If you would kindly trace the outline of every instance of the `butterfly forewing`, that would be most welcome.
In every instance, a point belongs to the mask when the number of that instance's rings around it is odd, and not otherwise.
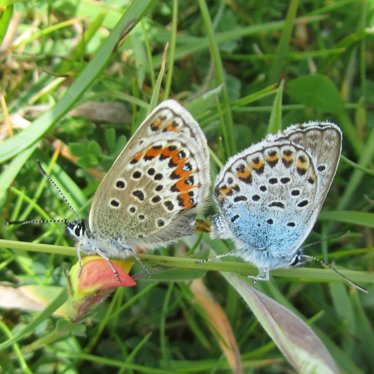
[[[319,187],[319,197],[323,200],[318,203],[322,206],[335,174],[341,154],[342,142],[342,133],[338,126],[329,122],[316,123],[318,122],[310,122],[312,123],[296,126],[292,126],[287,129],[284,134],[291,142],[299,144],[305,148],[309,153],[313,155],[313,159],[318,177]]]
[[[183,107],[173,100],[169,100],[160,104],[139,127],[100,185],[95,195],[89,218],[90,229],[98,235],[104,237],[120,238],[128,245],[135,243],[149,247],[156,247],[185,235],[191,234],[196,212],[203,207],[209,190],[209,156],[206,141],[203,133],[194,119]]]

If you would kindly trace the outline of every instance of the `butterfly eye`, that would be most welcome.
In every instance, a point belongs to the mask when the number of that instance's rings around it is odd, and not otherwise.
[[[292,267],[298,265],[300,262],[301,264],[301,258],[300,253],[297,253],[292,259],[289,265],[290,266]]]
[[[78,237],[80,237],[81,233],[81,226],[79,225],[77,225],[74,231],[75,235]]]

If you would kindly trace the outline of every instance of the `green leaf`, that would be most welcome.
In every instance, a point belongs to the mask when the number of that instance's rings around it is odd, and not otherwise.
[[[2,14],[0,20],[0,44],[1,44],[5,36],[14,11],[14,5],[9,5],[4,7],[6,8],[4,9],[2,9]]]
[[[19,331],[9,339],[5,341],[0,344],[0,351],[8,347],[17,342],[21,339],[30,335],[34,331],[37,326],[48,318],[66,301],[68,296],[66,290],[62,289],[57,295],[45,309],[34,317],[23,329]]]
[[[116,143],[116,133],[114,128],[106,128],[104,134],[106,144],[108,148],[112,151],[115,149]]]
[[[342,222],[359,225],[374,228],[374,215],[373,213],[353,211],[328,211],[320,213],[319,219],[324,220],[331,221]]]
[[[124,32],[129,32],[135,26],[149,6],[151,0],[138,0],[133,1],[111,33],[96,53],[94,57],[69,88],[53,108],[43,114],[37,119],[25,130],[11,138],[4,141],[0,149],[0,163],[1,163],[13,157],[21,151],[29,147],[40,140],[44,134],[54,126],[73,106],[77,101],[95,80],[107,64],[119,40],[124,34]]]
[[[282,81],[277,90],[277,93],[274,100],[272,108],[271,114],[267,131],[267,133],[275,133],[281,130],[282,128],[282,101],[283,97],[284,81]]]
[[[336,86],[330,79],[322,75],[317,74],[313,75],[308,75],[299,77],[287,83],[287,94],[296,101],[323,113],[341,113],[344,109],[344,104],[340,94]]]
[[[81,167],[84,168],[93,168],[97,166],[98,164],[98,160],[96,156],[92,154],[88,154],[88,155],[82,157],[77,160],[76,164]]]
[[[72,142],[70,143],[69,144],[69,149],[70,151],[74,156],[81,157],[86,155],[87,149],[86,145],[84,143]]]
[[[299,0],[290,0],[289,5],[284,26],[283,26],[281,35],[272,64],[270,69],[269,76],[269,84],[279,81],[281,77],[282,73],[287,62],[287,52],[288,52],[293,29],[295,24],[295,20],[297,12]]]
[[[4,205],[6,198],[6,193],[8,189],[17,175],[20,170],[23,166],[25,162],[29,159],[30,155],[35,151],[36,145],[33,146],[18,155],[11,161],[6,169],[1,173],[0,178],[0,208]]]
[[[170,268],[172,269],[163,268],[165,269],[150,269],[150,274],[142,274],[138,276],[136,274],[134,277],[135,280],[141,279],[147,281],[158,281],[169,282],[188,281],[200,278],[206,276],[206,270],[192,269]]]
[[[236,275],[222,273],[228,281],[242,297],[251,309],[258,320],[277,346],[297,372],[302,373],[340,373],[332,357],[318,337],[308,325],[297,316],[280,304],[252,287],[242,279]]]
[[[117,156],[122,150],[127,142],[127,137],[123,135],[121,135],[118,139],[115,145],[115,148],[110,152],[115,156]]]
[[[102,154],[102,151],[100,146],[96,141],[92,140],[89,143],[87,148],[88,150],[92,155],[99,156]]]

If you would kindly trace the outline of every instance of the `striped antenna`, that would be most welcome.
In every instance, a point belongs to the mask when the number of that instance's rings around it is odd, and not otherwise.
[[[316,257],[311,256],[303,254],[300,254],[300,258],[308,260],[311,261],[315,261],[319,263],[324,267],[329,269],[333,271],[340,276],[350,284],[356,288],[363,292],[368,293],[368,290],[350,279],[331,265],[324,261]]]
[[[42,175],[46,177],[51,186],[55,189],[60,197],[66,204],[69,208],[75,215],[77,217],[77,221],[81,219],[79,215],[75,209],[73,207],[66,197],[56,183],[46,171],[42,166],[39,160],[36,160],[36,162],[40,171]]]
[[[65,223],[65,224],[70,221],[66,220],[67,219],[61,219],[43,220],[34,219],[32,220],[28,220],[20,221],[22,220],[6,221],[7,225],[19,225],[34,224],[53,223]]]
[[[52,178],[46,171],[41,164],[39,160],[36,160],[37,165],[42,175],[47,178],[49,183],[57,192],[59,196],[65,203],[74,214],[79,222],[81,219],[79,215],[68,200],[56,183]],[[30,220],[26,220],[22,221],[18,220],[11,221],[7,221],[7,225],[19,225],[32,224],[55,223],[62,223],[66,224],[70,222],[66,219],[59,219],[45,220],[34,219]]]

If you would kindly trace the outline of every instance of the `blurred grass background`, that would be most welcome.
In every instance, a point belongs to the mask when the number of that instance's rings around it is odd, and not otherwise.
[[[374,134],[373,119],[374,65],[373,32],[374,6],[371,1],[203,1],[133,1],[116,1],[59,1],[0,2],[0,163],[0,233],[4,240],[29,242],[29,250],[0,245],[0,278],[2,285],[66,285],[64,269],[76,260],[74,252],[45,249],[39,243],[67,246],[72,244],[61,225],[5,227],[7,219],[72,218],[68,210],[40,175],[34,160],[41,159],[82,216],[86,216],[99,181],[147,112],[149,106],[169,97],[179,100],[194,114],[206,134],[211,151],[212,179],[229,156],[262,139],[268,132],[310,120],[329,120],[340,124],[344,134],[343,157],[320,218],[308,242],[320,241],[305,252],[335,263],[338,268],[353,270],[349,275],[372,291],[365,295],[347,286],[330,272],[312,264],[305,268],[274,271],[271,281],[259,284],[258,288],[303,317],[317,332],[344,373],[374,372],[373,283],[374,171]],[[98,308],[97,313],[68,333],[51,335],[63,327],[48,317],[11,349],[0,351],[0,365],[4,372],[133,372],[222,372],[234,370],[219,342],[214,323],[197,300],[196,288],[190,287],[189,280],[201,277],[227,318],[238,348],[243,372],[291,372],[291,367],[237,293],[216,270],[255,274],[255,269],[234,259],[200,266],[188,257],[207,257],[207,247],[220,254],[230,249],[230,243],[209,240],[204,234],[161,250],[149,259],[149,265],[165,264],[158,255],[179,257],[171,260],[171,271],[159,271],[160,283],[140,279],[136,288],[119,290]],[[29,324],[34,313],[3,308],[0,326],[2,341]],[[213,202],[205,214],[216,211]],[[31,349],[34,342],[40,342],[38,349]]]

